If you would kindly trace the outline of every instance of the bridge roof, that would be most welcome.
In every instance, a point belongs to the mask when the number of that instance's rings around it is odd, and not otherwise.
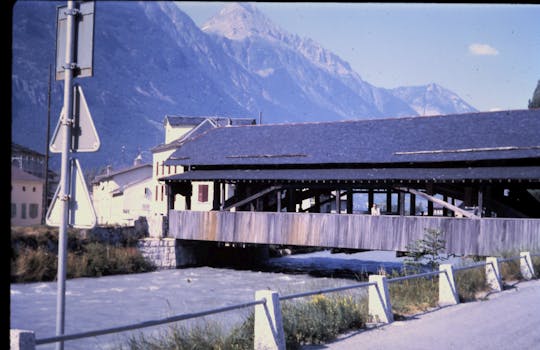
[[[231,180],[238,181],[305,182],[333,181],[348,182],[395,181],[399,180],[406,181],[434,181],[438,182],[445,181],[485,181],[489,180],[500,181],[514,180],[540,182],[540,165],[527,167],[502,167],[448,168],[400,168],[334,169],[237,169],[203,170],[190,171],[183,173],[164,177],[160,180],[180,182],[199,181],[224,181]]]
[[[393,164],[406,164],[421,167],[421,163],[500,161],[522,159],[540,159],[540,109],[531,109],[421,117],[409,117],[333,122],[253,125],[249,126],[232,126],[213,129],[188,141],[170,156],[166,164],[200,167],[240,167],[244,166],[261,167],[283,166],[294,167],[325,165],[329,167],[338,164],[362,165],[377,164],[378,168]]]

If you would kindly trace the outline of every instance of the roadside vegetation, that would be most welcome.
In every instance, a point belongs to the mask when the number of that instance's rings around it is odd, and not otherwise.
[[[108,275],[146,272],[155,270],[155,266],[144,258],[135,246],[137,240],[130,236],[118,237],[114,243],[105,242],[95,237],[87,237],[87,231],[72,229],[68,229],[67,240],[67,278],[90,277],[96,277]],[[57,280],[58,229],[40,225],[28,227],[11,227],[11,270],[10,277],[11,283],[51,281]]]

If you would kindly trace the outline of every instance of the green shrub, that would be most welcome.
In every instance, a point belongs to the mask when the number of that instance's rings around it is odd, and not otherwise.
[[[24,282],[47,281],[51,281],[55,279],[57,272],[57,259],[56,255],[51,253],[46,249],[40,247],[36,249],[23,248],[20,252],[17,259],[11,261],[11,282]]]
[[[91,277],[118,274],[124,274],[146,272],[156,270],[155,266],[143,257],[137,248],[129,246],[124,247],[121,245],[117,247],[95,241],[91,242],[83,238],[78,230],[69,228],[67,232],[67,263],[66,278]],[[11,227],[11,283],[26,282],[51,281],[56,278],[57,270],[58,238],[58,229],[40,225],[28,227]]]
[[[432,270],[437,270],[441,262],[448,259],[447,257],[441,254],[445,251],[446,242],[444,239],[444,232],[439,229],[430,228],[426,228],[423,237],[411,243],[406,246],[406,258],[404,262],[408,266],[415,268],[418,268],[424,264],[428,266]]]

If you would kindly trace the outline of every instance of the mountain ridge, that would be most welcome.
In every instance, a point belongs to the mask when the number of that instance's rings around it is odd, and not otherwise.
[[[117,166],[129,164],[142,150],[146,161],[151,161],[149,150],[164,142],[162,123],[165,115],[244,117],[256,118],[262,112],[264,123],[343,120],[418,114],[410,105],[390,90],[376,87],[362,80],[348,63],[308,38],[301,38],[270,23],[272,40],[264,40],[253,35],[233,40],[197,27],[193,20],[173,2],[96,2],[94,57],[94,77],[75,79],[83,88],[101,143],[101,149],[95,153],[80,155],[83,167],[100,168],[110,164]],[[59,1],[20,1],[13,7],[12,84],[12,141],[40,151],[46,147],[47,84],[49,63],[54,63],[56,6],[66,4]],[[62,106],[63,82],[52,81],[51,130],[55,126]],[[250,9],[264,16],[253,4]]]

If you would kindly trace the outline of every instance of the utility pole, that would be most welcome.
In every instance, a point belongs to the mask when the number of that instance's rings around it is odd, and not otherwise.
[[[49,172],[48,171],[49,167],[48,162],[49,164],[49,151],[50,129],[50,116],[51,94],[51,64],[49,64],[48,89],[48,97],[47,120],[47,125],[45,161],[45,171],[44,169],[45,181],[43,198],[42,209],[42,216],[41,223],[45,224],[46,219],[46,215],[48,204],[48,181],[49,175],[48,177]]]
[[[61,204],[60,208],[61,212],[59,232],[58,257],[58,271],[56,333],[57,337],[63,335],[65,328],[65,284],[67,265],[67,233],[69,201],[70,167],[71,134],[73,122],[73,89],[72,85],[73,71],[76,67],[76,63],[73,61],[75,26],[74,21],[78,11],[75,10],[73,1],[68,1],[67,5],[66,16],[67,23],[66,36],[66,43],[64,73],[64,103],[63,107],[64,113],[60,118],[61,126],[63,130],[63,147],[61,159],[61,183],[59,199]],[[56,350],[63,350],[65,342],[61,341],[56,344]]]

